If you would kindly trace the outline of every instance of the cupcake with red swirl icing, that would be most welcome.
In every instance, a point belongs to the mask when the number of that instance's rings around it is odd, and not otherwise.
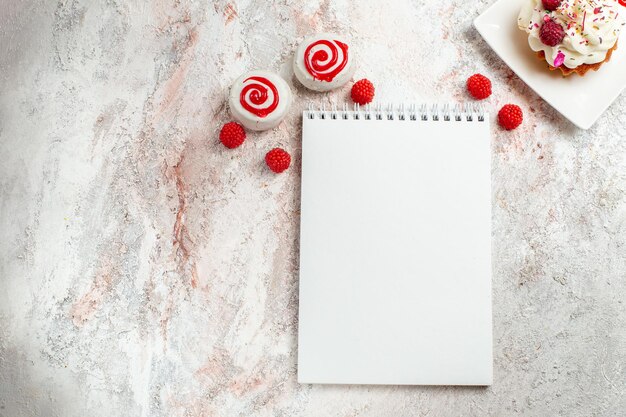
[[[258,131],[271,129],[279,125],[286,115],[293,101],[291,90],[286,82],[277,74],[267,71],[252,71],[243,75],[236,80],[231,88],[229,100],[230,109],[233,117],[248,129]]]
[[[617,42],[626,14],[625,2],[621,0],[526,0],[518,19],[518,27],[527,33],[529,45],[539,58],[546,61],[550,70],[560,70],[565,77],[574,73],[583,76],[590,70],[598,70],[604,63],[609,61],[613,52],[617,47]]]
[[[323,92],[338,88],[350,81],[355,71],[353,54],[348,42],[342,37],[329,32],[305,38],[296,51],[293,63],[293,67],[296,78],[306,87],[312,90]]]

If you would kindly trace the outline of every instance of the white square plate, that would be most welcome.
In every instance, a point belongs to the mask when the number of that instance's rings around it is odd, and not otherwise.
[[[583,78],[575,74],[563,78],[560,71],[549,71],[546,63],[539,60],[529,46],[526,33],[518,29],[517,20],[519,12],[525,0],[499,0],[474,20],[474,26],[490,46],[511,69],[533,90],[564,116],[581,129],[589,129],[601,115],[620,94],[626,86],[626,46],[619,47],[613,54],[611,60],[603,65],[598,72],[590,71]]]

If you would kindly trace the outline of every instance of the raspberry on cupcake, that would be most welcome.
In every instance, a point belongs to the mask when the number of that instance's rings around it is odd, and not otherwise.
[[[518,18],[518,27],[527,33],[529,45],[539,58],[546,61],[550,70],[560,70],[564,76],[576,73],[582,77],[589,70],[598,70],[602,64],[610,60],[612,53],[617,47],[617,42],[626,14],[622,0],[526,0]]]
[[[553,11],[557,9],[557,8],[560,4],[562,0],[542,0],[542,3],[545,9],[551,11]]]
[[[546,21],[541,25],[540,34],[540,38],[542,42],[546,45],[551,46],[555,46],[561,43],[565,36],[565,32],[562,26],[558,23],[551,19]]]

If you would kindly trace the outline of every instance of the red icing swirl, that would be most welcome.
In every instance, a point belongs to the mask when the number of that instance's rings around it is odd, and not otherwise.
[[[322,81],[330,82],[343,70],[347,63],[348,59],[348,45],[337,40],[332,41],[328,40],[319,40],[310,44],[306,49],[304,53],[304,63],[308,72],[316,79]]]
[[[262,118],[267,116],[273,112],[277,107],[279,102],[279,96],[278,91],[275,85],[265,77],[256,76],[252,76],[243,81],[244,86],[241,91],[240,96],[240,102],[243,108],[255,115]],[[271,98],[268,96],[271,90]]]

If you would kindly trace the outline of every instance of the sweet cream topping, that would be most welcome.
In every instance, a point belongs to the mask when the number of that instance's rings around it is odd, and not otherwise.
[[[304,53],[304,62],[307,70],[316,80],[331,82],[344,68],[348,61],[348,45],[338,40],[332,40],[320,39],[310,44],[306,49]]]
[[[544,51],[547,62],[556,67],[563,65],[569,68],[575,68],[583,64],[594,64],[603,61],[606,57],[607,51],[612,48],[616,43],[626,15],[626,9],[616,0],[563,0],[556,10],[550,11],[545,9],[541,0],[528,0],[520,13],[518,20],[518,27],[529,34],[528,43],[535,52]],[[566,33],[562,42],[555,46],[549,46],[543,43],[540,36],[540,29],[543,23],[550,19],[560,24]]]
[[[275,85],[267,78],[260,76],[251,76],[243,81],[243,87],[240,94],[240,102],[243,108],[258,117],[265,117],[272,113],[277,108],[279,101],[279,94]]]

